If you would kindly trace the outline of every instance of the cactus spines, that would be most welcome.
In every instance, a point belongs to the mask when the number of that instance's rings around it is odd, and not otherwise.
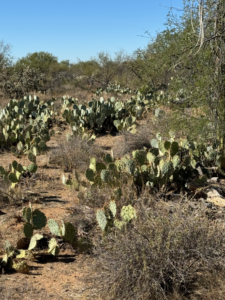
[[[97,221],[99,225],[103,232],[104,231],[105,231],[107,223],[107,219],[103,210],[97,210],[96,216],[97,220]]]
[[[33,228],[36,229],[40,229],[44,227],[45,227],[45,226],[47,222],[47,220],[45,214],[38,209],[35,209],[32,213]]]
[[[121,210],[121,216],[124,222],[128,222],[134,218],[136,218],[136,210],[130,205],[126,206],[123,206]]]
[[[53,235],[60,236],[61,234],[59,226],[57,222],[53,219],[49,219],[48,222],[48,226],[50,230]]]
[[[115,201],[110,201],[109,206],[109,208],[111,212],[113,217],[115,217],[117,212],[117,209]]]

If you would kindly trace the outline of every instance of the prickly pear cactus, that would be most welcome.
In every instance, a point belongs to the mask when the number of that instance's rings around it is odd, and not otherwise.
[[[48,252],[55,256],[56,256],[58,255],[60,250],[56,240],[57,239],[53,238],[49,241],[49,246],[48,244],[49,249]]]
[[[73,244],[74,241],[77,233],[75,228],[70,222],[66,222],[65,225],[65,234],[62,236],[64,240],[70,243],[71,244]]]
[[[48,226],[52,234],[57,236],[61,236],[61,234],[59,226],[57,222],[53,219],[49,219],[48,222]]]
[[[102,230],[103,231],[105,231],[107,223],[107,219],[103,210],[97,210],[96,216],[98,224]]]
[[[45,226],[47,222],[47,220],[45,214],[38,209],[36,209],[32,212],[32,216],[33,228],[36,229],[40,229],[44,227],[45,227]]]
[[[101,179],[102,181],[107,183],[108,181],[109,183],[110,177],[110,171],[108,170],[102,170],[101,173]]]
[[[121,216],[124,222],[128,222],[133,219],[136,218],[136,210],[130,205],[126,206],[123,206],[121,210]]]
[[[110,201],[109,206],[109,208],[111,212],[113,217],[115,217],[117,212],[117,209],[115,201]]]
[[[26,238],[30,239],[33,235],[33,226],[29,223],[25,223],[24,226],[23,231]]]
[[[43,237],[44,236],[40,234],[36,234],[34,235],[33,235],[30,241],[30,242],[28,250],[30,250],[34,249],[37,245],[38,240],[41,240]]]
[[[94,182],[94,180],[95,174],[93,170],[89,168],[89,169],[86,170],[86,177],[90,182]]]
[[[30,269],[26,262],[22,261],[18,261],[20,262],[13,262],[12,269],[14,269],[17,273],[28,274],[29,274]]]

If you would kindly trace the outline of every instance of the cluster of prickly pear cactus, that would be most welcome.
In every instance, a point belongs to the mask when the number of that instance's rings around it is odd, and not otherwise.
[[[132,94],[132,90],[131,89],[127,87],[125,88],[121,88],[121,86],[115,83],[114,84],[110,84],[105,88],[101,88],[101,87],[96,89],[96,91],[94,92],[96,96],[102,95],[104,92],[104,94],[111,93],[116,93],[118,96],[124,94]]]
[[[32,254],[28,253],[29,250],[18,250],[11,246],[10,242],[8,241],[6,241],[4,246],[5,252],[5,253],[1,262],[0,260],[0,269],[3,268],[5,272],[7,272],[13,270],[17,271],[19,273],[29,274],[29,267],[25,261],[23,260],[26,259],[31,258]]]
[[[23,208],[23,218],[24,218],[26,222],[23,229],[24,234],[28,239],[32,237],[35,229],[39,229],[43,228],[47,224],[47,220],[45,214],[38,209],[33,210],[31,204],[29,205],[31,206]]]
[[[55,132],[50,130],[49,128],[55,116],[54,107],[54,103],[55,99],[50,100],[44,103],[45,102],[40,101],[38,97],[34,96],[34,99],[30,96],[26,96],[22,100],[18,100],[12,99],[4,109],[0,110],[0,133],[1,131],[0,139],[1,145],[7,148],[11,147],[12,153],[17,156],[21,155],[20,154],[28,152],[30,149],[38,154],[46,150],[46,143]]]
[[[110,201],[109,205],[104,207],[104,209],[98,209],[96,213],[96,217],[98,224],[104,233],[108,232],[108,231],[114,226],[120,229],[129,222],[133,219],[136,218],[136,211],[131,205],[125,206],[122,207],[120,215],[122,220],[120,220],[116,219],[117,209],[117,207],[115,201]]]
[[[151,187],[160,188],[170,185],[173,182],[178,182],[180,187],[185,187],[186,181],[190,179],[194,180],[199,179],[204,175],[208,175],[207,167],[212,165],[212,163],[217,164],[217,172],[224,173],[225,175],[225,158],[222,153],[215,148],[211,147],[200,146],[196,143],[187,139],[182,139],[175,141],[173,132],[171,132],[169,140],[163,141],[161,135],[157,134],[155,138],[150,141],[151,147],[149,150],[145,149],[132,151],[132,155],[128,154],[116,160],[111,160],[110,155],[108,161],[106,157],[104,159],[105,164],[96,162],[95,158],[92,158],[89,168],[86,171],[86,177],[92,184],[101,185],[104,183],[115,186],[120,178],[122,178],[122,174],[126,174],[131,177],[136,186],[141,186],[146,185]],[[200,162],[204,169],[200,170],[197,166],[197,162]]]
[[[119,178],[119,174],[117,170],[117,166],[115,165],[113,157],[109,154],[106,154],[103,158],[105,164],[100,162],[96,162],[96,158],[91,158],[89,168],[87,169],[85,174],[87,179],[95,186],[96,185],[101,185],[106,183],[111,186],[115,186],[118,182]]]
[[[64,222],[62,219],[61,222],[62,223],[61,228],[58,224],[54,219],[49,219],[48,222],[48,226],[50,230],[53,235],[62,237],[64,240],[72,244],[73,244],[77,233],[75,227],[69,222],[64,223]]]
[[[80,104],[81,105],[75,104],[73,105],[73,109],[66,107],[63,112],[62,115],[66,121],[66,122],[70,124],[73,131],[78,132],[83,128],[93,129],[95,132],[110,131],[116,128],[119,131],[130,128],[131,126],[135,124],[137,118],[140,118],[143,112],[144,108],[144,104],[141,104],[133,99],[129,101],[125,102],[117,100],[113,97],[106,100],[102,97],[99,100],[93,99],[89,102],[88,106]]]
[[[1,166],[0,167],[0,175],[2,175],[4,180],[10,182],[11,182],[11,188],[15,188],[18,184],[20,180],[22,175],[27,171],[31,172],[29,173],[34,173],[36,172],[38,167],[37,166],[35,163],[31,163],[31,164],[27,166],[23,166],[16,161],[13,161],[9,166],[9,167],[7,171]],[[33,155],[31,154],[28,156],[30,160],[35,162],[36,161],[36,157]]]

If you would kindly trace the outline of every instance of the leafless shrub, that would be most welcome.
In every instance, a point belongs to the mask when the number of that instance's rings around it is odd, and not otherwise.
[[[82,172],[85,172],[88,167],[90,163],[90,157],[94,157],[99,160],[101,160],[104,153],[103,152],[100,147],[99,147],[94,143],[86,139],[82,139],[81,135],[77,135],[70,138],[68,142],[66,140],[59,144],[59,147],[51,152],[49,155],[49,164],[56,164],[60,166],[66,170],[64,171],[72,171],[72,169],[78,169]]]
[[[125,229],[121,231],[116,229],[101,240],[96,241],[95,253],[96,257],[95,265],[97,270],[97,277],[95,273],[94,283],[97,288],[97,294],[100,295],[100,299],[127,300],[146,299],[158,300],[173,299],[210,299],[208,295],[213,299],[224,299],[218,296],[219,277],[224,276],[224,230],[218,225],[211,223],[205,216],[198,212],[189,212],[187,204],[178,205],[172,214],[162,202],[150,201],[146,206],[141,199],[137,208],[137,219]]]
[[[134,150],[140,149],[144,147],[150,148],[150,141],[153,136],[152,134],[151,127],[147,124],[143,124],[137,129],[137,133],[135,134],[130,133],[129,131],[125,131],[121,133],[121,139],[116,140],[113,149],[115,157],[120,157]]]

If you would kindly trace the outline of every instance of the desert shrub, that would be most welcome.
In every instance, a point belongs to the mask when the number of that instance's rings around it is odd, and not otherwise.
[[[79,169],[79,171],[84,172],[89,165],[90,161],[90,157],[94,156],[100,160],[104,153],[98,145],[93,142],[86,139],[82,139],[81,135],[74,135],[67,141],[66,139],[60,143],[58,148],[53,150],[49,155],[49,164],[56,164],[62,167],[67,171],[72,171],[72,169]]]
[[[103,186],[93,185],[88,189],[84,192],[80,192],[78,195],[79,200],[80,204],[87,205],[92,208],[100,208],[102,207],[112,199],[116,199],[118,208],[119,210],[122,206],[130,204],[134,205],[136,203],[137,197],[136,198],[137,191],[135,187],[132,182],[133,181],[127,181],[127,178],[124,178],[124,182],[122,178],[117,187],[111,187],[107,185]]]
[[[116,229],[101,239],[95,241],[96,248],[95,248],[97,275],[95,274],[94,282],[97,287],[97,292],[101,299],[130,299],[128,300],[145,299],[204,299],[199,296],[198,289],[202,291],[208,292],[210,287],[215,284],[219,274],[224,274],[224,253],[223,249],[224,239],[224,231],[219,226],[210,222],[200,211],[190,212],[187,204],[177,205],[172,213],[165,203],[150,201],[140,200],[137,208],[137,218],[123,230]],[[191,297],[196,293],[196,298]],[[147,201],[147,205],[143,204]]]
[[[134,134],[128,131],[124,131],[120,133],[121,139],[116,139],[114,146],[113,145],[114,156],[117,157],[121,157],[126,154],[131,152],[134,150],[141,149],[144,147],[149,148],[151,147],[150,142],[153,136],[152,132],[152,128],[150,127],[148,123],[144,124],[137,128],[137,132]]]

